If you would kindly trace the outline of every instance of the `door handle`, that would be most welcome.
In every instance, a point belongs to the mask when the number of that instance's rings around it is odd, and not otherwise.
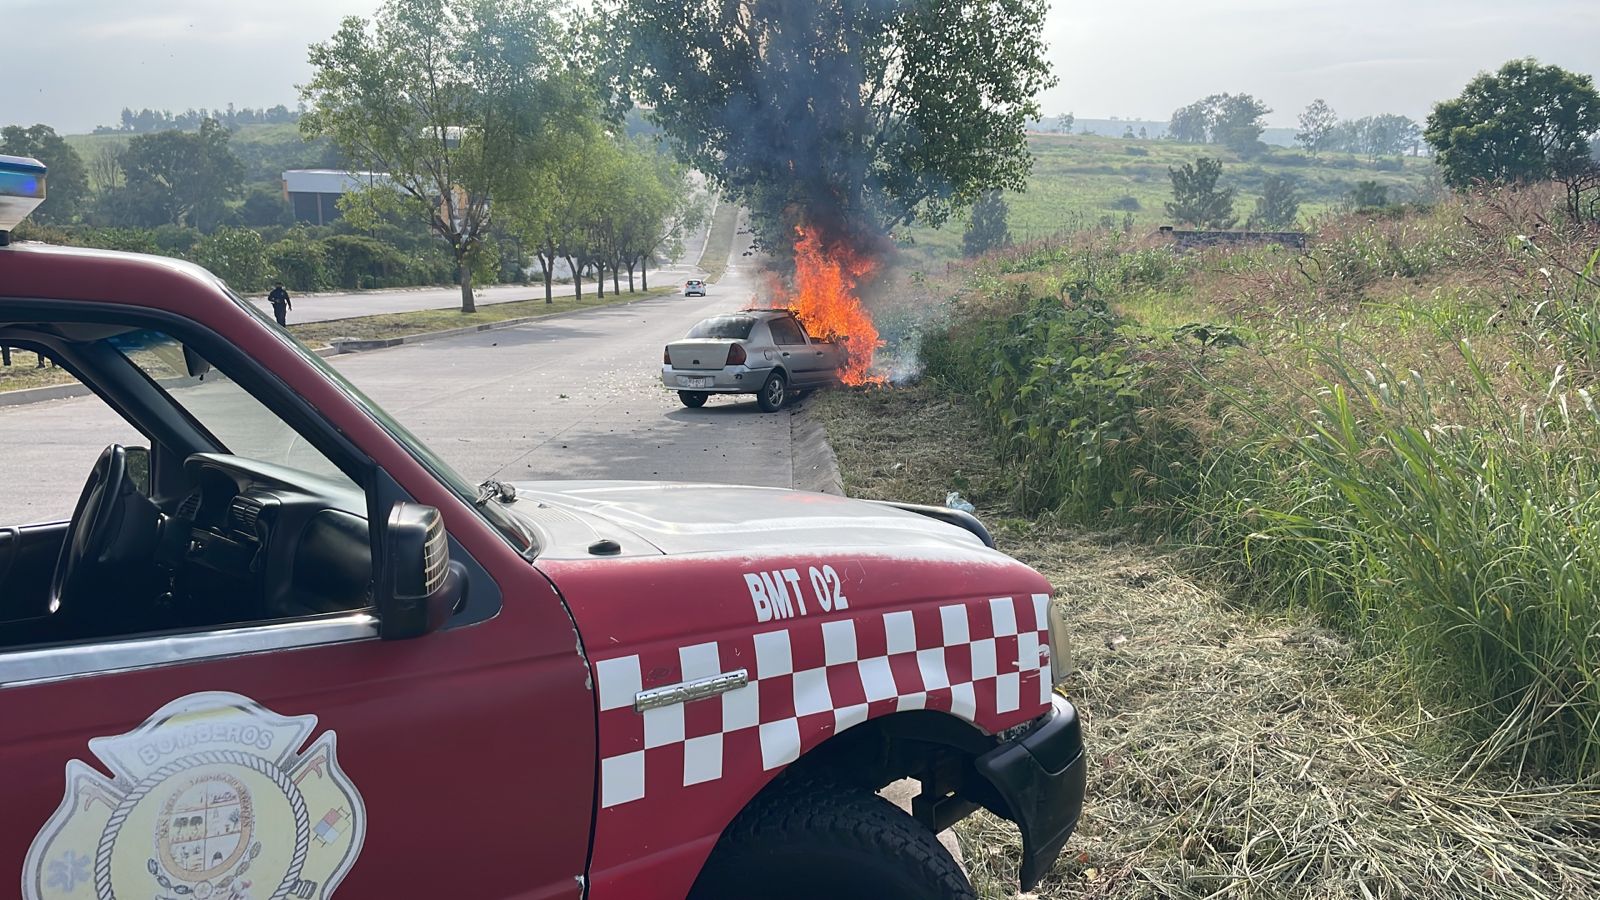
[[[816,350],[815,355],[819,357],[824,356],[824,352],[822,351],[817,351]]]
[[[781,353],[783,357],[790,357],[791,355],[789,352],[785,351]]]

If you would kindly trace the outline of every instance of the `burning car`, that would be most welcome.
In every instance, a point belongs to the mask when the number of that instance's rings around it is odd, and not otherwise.
[[[774,412],[795,392],[837,384],[848,357],[837,343],[811,337],[800,319],[787,309],[751,310],[708,318],[695,325],[684,339],[665,346],[661,376],[666,387],[677,391],[683,404],[691,409],[703,406],[711,393],[755,393],[761,411]]]

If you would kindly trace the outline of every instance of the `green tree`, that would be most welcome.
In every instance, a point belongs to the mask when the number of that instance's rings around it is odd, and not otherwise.
[[[1263,196],[1257,199],[1254,210],[1249,218],[1247,227],[1253,230],[1279,230],[1292,227],[1297,219],[1300,201],[1296,181],[1292,176],[1273,174],[1266,176],[1263,182]]]
[[[1169,135],[1175,140],[1187,143],[1207,143],[1220,144],[1242,154],[1251,154],[1258,150],[1259,139],[1265,128],[1263,117],[1272,111],[1251,95],[1222,93],[1211,95],[1175,111],[1169,123]]]
[[[1212,142],[1221,144],[1241,154],[1253,154],[1260,149],[1260,137],[1265,129],[1264,116],[1272,111],[1265,104],[1248,94],[1222,94],[1218,99],[1212,127]]]
[[[1310,155],[1315,156],[1327,147],[1327,142],[1338,122],[1337,115],[1325,100],[1319,98],[1313,101],[1298,117],[1300,131],[1296,133],[1295,139]]]
[[[279,190],[257,187],[247,194],[239,210],[239,214],[243,224],[251,227],[284,226],[292,224],[293,220],[292,210]]]
[[[1233,210],[1235,192],[1233,188],[1222,189],[1217,186],[1222,170],[1222,165],[1219,159],[1200,157],[1194,163],[1168,169],[1172,183],[1174,200],[1165,204],[1166,212],[1178,223],[1219,230],[1231,229],[1238,219]]]
[[[88,173],[82,158],[49,125],[37,124],[30,127],[14,125],[0,129],[0,154],[35,158],[48,168],[46,200],[32,213],[31,218],[42,224],[71,222],[81,212],[88,193]]]
[[[754,226],[768,247],[788,247],[799,215],[825,229],[882,233],[910,223],[937,226],[992,187],[1023,188],[1032,162],[1024,127],[1039,117],[1038,93],[1053,84],[1041,34],[1048,0],[841,0],[825,3],[760,0],[708,3],[673,0],[618,0],[610,20],[619,34],[614,63],[623,87],[634,100],[649,106],[686,163],[707,174],[726,196],[750,208]]]
[[[995,249],[1007,246],[1012,242],[1008,227],[1009,207],[1000,190],[992,190],[984,193],[973,207],[968,224],[963,236],[963,255],[970,257],[980,256]]]
[[[463,312],[474,311],[473,271],[491,229],[495,195],[511,195],[529,166],[536,165],[551,143],[588,104],[573,72],[562,60],[572,55],[563,44],[561,20],[567,11],[558,0],[387,0],[371,20],[347,17],[331,40],[311,47],[312,80],[300,89],[308,110],[299,123],[303,136],[330,138],[354,168],[385,172],[389,178],[351,201],[355,207],[400,211],[426,224],[447,245],[456,264]]]
[[[523,169],[520,179],[507,193],[506,209],[509,229],[533,249],[541,270],[547,303],[553,303],[553,282],[557,261],[567,261],[574,280],[575,296],[582,301],[582,280],[573,258],[582,254],[574,251],[582,242],[585,205],[592,201],[596,173],[590,159],[593,149],[605,139],[600,121],[590,121],[561,134],[559,142],[548,150],[540,167]]]
[[[268,262],[264,244],[259,234],[249,229],[223,226],[201,238],[194,248],[194,260],[240,292],[255,290],[263,286],[267,278]]]
[[[243,166],[230,149],[228,132],[215,120],[203,119],[197,132],[166,131],[133,136],[118,158],[127,183],[120,190],[128,193],[124,202],[137,206],[143,218],[159,216],[165,221],[145,224],[186,224],[204,231],[217,227],[227,212],[227,201],[236,198],[242,189]]]
[[[1206,143],[1210,128],[1210,115],[1206,101],[1202,100],[1176,110],[1169,121],[1168,136],[1173,140],[1184,143]]]
[[[1370,211],[1384,208],[1389,205],[1388,188],[1380,183],[1368,180],[1364,180],[1356,183],[1348,197],[1351,207],[1358,211]]]
[[[1592,77],[1545,65],[1530,58],[1507,62],[1497,73],[1481,73],[1469,83],[1460,97],[1437,104],[1428,119],[1424,137],[1435,150],[1447,184],[1461,190],[1477,182],[1514,183],[1563,178],[1592,166],[1590,137],[1600,130],[1600,98]]]

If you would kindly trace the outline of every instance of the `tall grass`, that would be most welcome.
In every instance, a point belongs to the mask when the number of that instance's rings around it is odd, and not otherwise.
[[[975,400],[1012,470],[1013,498],[1025,509],[1084,523],[1128,525],[1197,545],[1248,594],[1273,603],[1304,606],[1361,639],[1374,654],[1390,657],[1425,702],[1454,708],[1489,760],[1528,771],[1600,775],[1600,441],[1594,382],[1600,375],[1600,298],[1594,234],[1568,233],[1566,245],[1594,252],[1541,257],[1518,243],[1513,222],[1491,240],[1459,224],[1489,211],[1476,207],[1375,222],[1330,222],[1310,255],[1154,261],[1135,248],[1019,253],[994,263],[1003,274],[984,313],[958,321],[923,345],[930,376]],[[1119,317],[1114,298],[1164,295],[1209,301],[1218,321],[1152,328]]]

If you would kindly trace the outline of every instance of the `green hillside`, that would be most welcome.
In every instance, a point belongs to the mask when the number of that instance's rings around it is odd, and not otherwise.
[[[1097,226],[1106,218],[1117,228],[1130,213],[1136,229],[1149,230],[1168,223],[1163,204],[1172,197],[1168,169],[1206,155],[1224,160],[1223,186],[1238,189],[1235,210],[1243,220],[1253,208],[1267,174],[1291,175],[1300,183],[1302,222],[1338,208],[1358,181],[1374,181],[1387,187],[1392,202],[1414,200],[1428,190],[1435,166],[1430,158],[1385,159],[1376,164],[1352,154],[1326,153],[1314,160],[1295,150],[1275,147],[1256,159],[1245,160],[1221,146],[1184,144],[1159,140],[1128,140],[1090,135],[1037,135],[1029,139],[1036,160],[1027,192],[1007,192],[1013,239],[1022,242]],[[920,228],[911,230],[908,262],[930,264],[959,256],[964,220],[955,220],[938,230]]]
[[[307,142],[302,139],[297,125],[292,123],[243,125],[230,134],[230,147],[244,164],[246,183],[276,187],[279,182],[284,169],[339,165],[336,154],[325,140]],[[104,148],[121,149],[133,135],[123,133],[65,135],[64,139],[87,163]]]

